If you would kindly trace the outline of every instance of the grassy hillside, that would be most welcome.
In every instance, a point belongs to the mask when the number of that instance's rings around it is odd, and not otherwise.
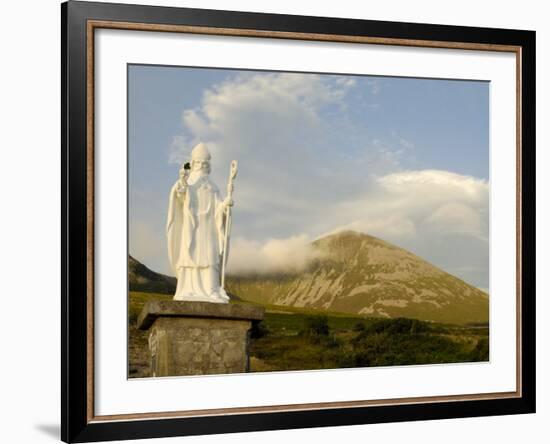
[[[267,305],[265,318],[252,332],[250,370],[254,372],[376,366],[483,361],[488,360],[488,326],[461,326],[431,323],[410,319],[382,319],[331,312],[320,314],[317,310],[271,305]],[[129,292],[129,377],[149,377],[147,332],[136,329],[136,320],[146,300],[170,300],[171,296],[155,293]]]
[[[267,312],[251,344],[251,371],[272,371],[406,365],[487,361],[489,356],[487,327],[470,327],[439,324],[434,324],[407,318],[385,319],[316,315],[295,313],[291,314]]]

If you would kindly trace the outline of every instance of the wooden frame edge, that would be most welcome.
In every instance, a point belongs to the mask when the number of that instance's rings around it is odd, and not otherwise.
[[[88,19],[86,28],[87,38],[87,153],[87,205],[88,211],[87,226],[88,254],[87,311],[88,315],[87,330],[88,334],[87,359],[87,423],[128,420],[230,415],[247,413],[293,412],[295,411],[366,407],[423,403],[432,403],[522,398],[522,352],[521,341],[522,325],[521,253],[521,177],[522,132],[521,118],[522,88],[521,79],[522,62],[521,57],[522,49],[521,45],[508,45],[373,37],[258,30],[180,25],[172,25]],[[516,300],[517,304],[516,317],[516,392],[406,398],[392,399],[280,405],[166,412],[151,412],[95,416],[94,411],[94,284],[93,263],[94,227],[94,39],[94,29],[116,29],[140,31],[185,33],[211,35],[284,39],[401,46],[503,52],[515,53],[516,59],[516,191],[517,217],[516,231],[517,257]]]
[[[155,419],[224,416],[242,414],[274,413],[304,411],[327,410],[341,408],[355,408],[400,405],[408,405],[420,403],[429,404],[448,402],[456,402],[518,398],[522,396],[517,392],[504,392],[485,394],[459,395],[424,397],[398,398],[381,400],[347,401],[300,404],[291,404],[264,406],[193,410],[124,414],[95,416],[90,422],[94,423],[112,421],[147,419]]]
[[[94,339],[94,263],[94,221],[95,207],[94,200],[95,172],[94,167],[95,163],[94,152],[95,121],[94,80],[95,65],[94,60],[94,28],[87,25],[86,40],[86,73],[87,77],[86,90],[87,123],[86,128],[87,141],[86,150],[86,162],[87,168],[86,172],[87,208],[87,296],[87,317],[88,321],[86,325],[88,338],[87,343],[87,400],[86,409],[88,422],[92,421],[94,417],[95,400],[94,367],[95,356]]]
[[[269,430],[281,428],[364,423],[535,412],[535,349],[535,309],[534,294],[535,260],[521,255],[534,253],[536,237],[529,235],[529,229],[534,227],[531,217],[534,213],[534,178],[522,177],[523,159],[527,168],[534,168],[535,155],[529,152],[535,145],[535,84],[535,74],[522,67],[535,68],[535,38],[533,32],[471,28],[470,40],[506,42],[514,44],[497,44],[426,40],[320,34],[300,32],[266,31],[236,28],[141,23],[125,21],[136,17],[145,11],[166,20],[163,16],[170,8],[71,1],[61,5],[62,41],[62,126],[62,213],[62,382],[61,431],[62,439],[68,442],[104,439],[117,439],[255,430]],[[516,228],[517,266],[516,294],[517,298],[516,325],[516,392],[464,395],[454,397],[417,398],[326,403],[309,405],[317,414],[304,415],[304,404],[269,406],[235,409],[218,409],[94,416],[93,269],[93,189],[94,179],[93,156],[93,49],[86,44],[86,126],[82,134],[79,129],[69,131],[69,123],[81,124],[79,99],[76,107],[67,107],[73,93],[69,93],[69,79],[79,86],[83,75],[71,73],[69,67],[81,68],[79,51],[82,31],[87,41],[92,40],[94,27],[148,31],[179,32],[202,34],[361,43],[439,48],[516,52],[516,153],[517,157]],[[69,197],[80,196],[78,189],[74,194],[69,185],[75,181],[78,188],[83,184],[73,174],[69,175],[70,157],[80,155],[80,145],[73,154],[68,142],[81,142],[86,136],[85,153],[87,170],[84,182],[86,193],[86,299],[80,302],[80,283],[76,302],[70,299],[71,272],[76,268],[80,278],[79,261],[75,268],[71,261],[75,253],[69,251],[74,212],[69,205]],[[186,10],[175,21],[206,24],[220,16],[239,26],[244,15],[248,22],[261,15],[237,12],[197,10],[178,8],[169,13]],[[406,23],[415,30],[406,31],[393,22],[390,34],[430,37],[431,33],[446,37],[464,31],[464,27]],[[335,411],[327,416],[322,410],[366,407],[377,407],[364,418],[349,420]],[[221,427],[217,432],[201,429],[193,419],[202,417]],[[318,28],[319,20],[349,21],[356,25],[361,21],[354,19],[332,19],[316,17],[301,17],[316,21],[316,26],[305,26],[309,29]],[[69,333],[86,333],[83,346],[77,349]],[[256,426],[238,426],[239,418],[252,418]],[[74,324],[81,321],[80,304],[84,305],[87,323],[81,327]],[[389,420],[378,412],[390,405],[394,406]],[[281,29],[300,29],[302,23],[293,19],[291,26],[282,25]],[[68,44],[69,24],[79,45]],[[417,402],[432,403],[446,403],[439,409],[425,407]],[[259,420],[245,413],[274,413]],[[230,424],[214,418],[236,416]],[[278,14],[262,14],[269,17],[266,28],[274,28],[270,20]],[[524,102],[530,115],[522,115]],[[295,412],[295,415],[276,415],[280,412]],[[86,410],[85,421],[81,414],[82,404]],[[76,204],[76,215],[80,217],[80,205]],[[82,361],[81,351],[85,349],[86,360]],[[451,405],[471,401],[462,407]],[[136,421],[135,425],[129,426],[124,421]],[[475,409],[473,413],[466,412],[470,405]],[[386,35],[372,22],[378,31],[378,35]],[[528,293],[525,299],[522,293],[524,287]],[[90,38],[89,23],[96,24],[91,30]],[[494,404],[489,401],[497,399],[503,400]],[[87,124],[92,115],[92,128]],[[527,347],[524,353],[522,346],[524,340]],[[338,32],[342,27],[330,26]],[[70,113],[76,109],[77,119]],[[285,426],[275,424],[282,419]],[[529,150],[523,153],[524,142]],[[319,423],[319,416],[328,424]],[[523,254],[523,239],[527,250]],[[81,249],[79,236],[76,246]],[[114,16],[124,20],[110,20]],[[522,269],[523,259],[527,265]],[[84,381],[82,365],[86,376]]]
[[[522,47],[515,45],[510,45],[443,41],[412,39],[328,34],[261,30],[202,26],[155,24],[133,22],[101,20],[90,19],[87,26],[93,30],[97,28],[155,32],[165,32],[241,37],[272,38],[280,39],[345,43],[374,44],[378,45],[420,47],[448,49],[478,50],[482,51],[511,52],[519,51]]]

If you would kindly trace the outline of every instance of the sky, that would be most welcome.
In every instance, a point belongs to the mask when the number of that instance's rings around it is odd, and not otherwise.
[[[239,171],[235,184],[229,270],[234,272],[300,269],[311,259],[310,242],[327,234],[346,229],[367,233],[406,249],[471,284],[486,290],[489,286],[489,82],[305,73],[294,73],[138,65],[128,65],[129,253],[153,270],[170,274],[166,250],[165,228],[169,190],[178,177],[179,166],[190,159],[191,149],[199,142],[206,143],[212,155],[212,178],[224,196],[231,159],[239,160]]]

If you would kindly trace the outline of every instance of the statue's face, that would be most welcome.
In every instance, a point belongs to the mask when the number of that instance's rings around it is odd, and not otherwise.
[[[191,167],[191,170],[197,172],[202,172],[206,174],[209,174],[210,170],[210,162],[206,160],[193,160]]]

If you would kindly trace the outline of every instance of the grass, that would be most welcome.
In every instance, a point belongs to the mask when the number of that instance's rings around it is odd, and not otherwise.
[[[488,361],[489,355],[488,324],[465,326],[431,323],[405,318],[387,319],[363,317],[329,312],[321,314],[317,311],[292,307],[266,306],[265,319],[254,327],[250,345],[250,370],[255,372],[324,369],[337,368]],[[147,300],[171,300],[170,296],[154,293],[129,292],[129,377],[149,377],[148,360],[148,332],[136,329],[136,319]]]
[[[289,314],[268,312],[259,327],[260,335],[251,341],[251,371],[273,371],[406,365],[487,361],[489,356],[488,341],[488,328],[458,326],[447,324],[436,324],[405,318],[387,319],[316,315],[295,313]]]

